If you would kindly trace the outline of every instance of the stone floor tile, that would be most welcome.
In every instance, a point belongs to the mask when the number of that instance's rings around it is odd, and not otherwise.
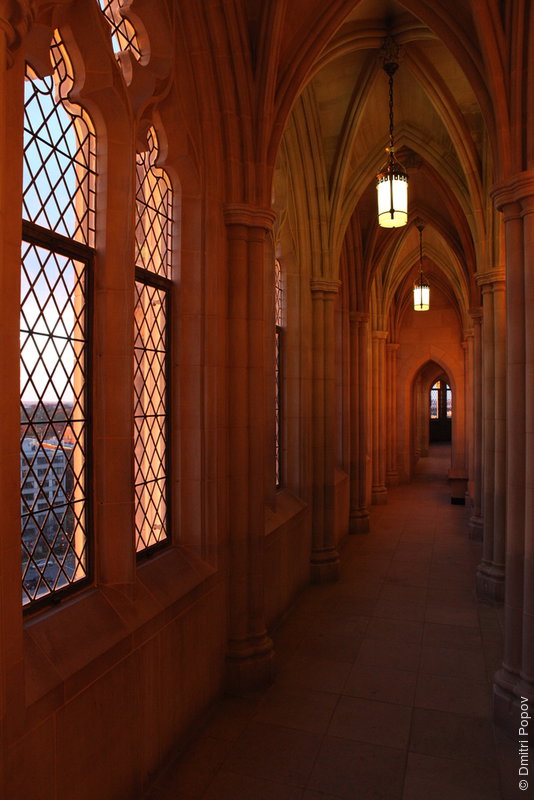
[[[427,590],[425,587],[407,586],[400,587],[389,583],[385,583],[382,589],[379,599],[395,602],[399,602],[408,601],[423,604],[427,601]]]
[[[259,779],[244,775],[228,772],[221,772],[214,778],[202,800],[251,800],[302,800],[303,794],[302,788],[264,779]]]
[[[384,639],[374,639],[364,638],[354,665],[361,668],[382,667],[386,664],[392,669],[415,672],[418,670],[421,650],[421,645],[417,643],[396,642],[393,649],[390,642]]]
[[[386,739],[388,745],[397,748],[407,748],[410,731],[412,708],[408,707],[347,696],[343,696],[339,700],[332,717],[328,731],[329,735],[379,745],[383,745]]]
[[[297,686],[287,686],[287,684],[275,684],[265,695],[258,708],[254,718],[255,722],[262,722],[318,733],[326,733],[339,698],[337,694],[322,692]]]
[[[366,633],[366,639],[385,639],[390,642],[393,646],[398,642],[419,644],[422,640],[423,632],[423,623],[415,621],[404,621],[392,620],[384,618],[375,618],[370,620]]]
[[[270,780],[274,778],[282,783],[304,787],[317,757],[323,736],[317,734],[259,722],[252,722],[237,741],[224,766],[225,771]]]
[[[344,694],[357,697],[408,706],[413,705],[416,687],[417,673],[395,669],[388,666],[363,667],[356,663],[349,675],[343,690]]]
[[[260,696],[248,698],[236,697],[224,697],[215,706],[203,731],[203,735],[217,739],[233,741],[240,736],[244,728],[248,725],[256,711]]]
[[[297,655],[279,665],[275,655],[276,682],[281,685],[297,685],[306,688],[326,692],[340,693],[346,681],[351,669],[351,663],[335,661],[325,658],[316,658],[309,656],[301,656]]]
[[[407,599],[401,599],[395,600],[386,598],[382,596],[377,601],[374,611],[374,616],[405,621],[415,621],[424,622],[426,609],[423,603]]]
[[[478,625],[478,617],[476,608],[472,607],[470,608],[452,605],[448,605],[429,603],[426,609],[425,620],[430,623],[434,623],[470,627],[479,630]]]
[[[318,756],[307,788],[349,800],[400,800],[402,793],[402,786],[404,771],[404,754],[402,750],[382,745],[375,745],[327,736],[324,741]]]
[[[204,792],[224,761],[230,750],[230,743],[202,734],[185,753],[163,771],[147,796],[148,800],[165,800],[172,797],[179,797],[188,800],[201,797]]]
[[[389,569],[386,575],[385,582],[398,586],[411,586],[424,588],[428,585],[429,577],[430,565],[426,564],[414,564],[410,562],[394,562]]]
[[[331,613],[337,618],[351,618],[355,616],[368,619],[372,614],[378,598],[361,597],[353,596],[342,593],[338,595],[335,591],[338,585],[334,589],[333,594],[336,594],[336,599]]]
[[[326,631],[307,631],[299,643],[295,650],[295,654],[318,658],[324,658],[328,657],[330,660],[342,662],[353,662],[357,656],[360,645],[363,639],[363,633],[355,635],[347,634],[342,634]]]
[[[414,709],[410,739],[410,751],[425,755],[455,759],[472,759],[476,760],[494,762],[495,758],[495,749],[493,735],[493,727],[488,719],[473,717],[447,712],[417,708]]]
[[[495,735],[495,739],[498,756],[498,763],[503,800],[518,800],[523,797],[526,800],[530,796],[528,792],[519,790],[519,781],[526,778],[517,774],[520,767],[519,748],[518,741],[510,738],[502,731],[496,730]],[[531,795],[534,784],[531,778],[533,771],[529,768],[531,775],[528,779]],[[529,751],[532,752],[532,746]]]
[[[470,650],[481,651],[482,643],[480,632],[476,629],[466,626],[461,626],[439,623],[426,622],[424,627],[423,640],[423,646],[434,647],[439,646]]]
[[[421,653],[420,668],[421,673],[454,677],[468,681],[485,682],[487,678],[485,658],[482,653],[476,650],[468,650],[449,647],[443,647],[437,646],[433,647],[423,646]]]
[[[408,759],[404,792],[401,800],[501,800],[498,775],[495,766],[469,759],[461,761],[411,753]]]
[[[415,703],[416,707],[426,708],[486,718],[490,716],[490,693],[488,684],[471,682],[461,678],[424,674],[420,674],[417,680]]]

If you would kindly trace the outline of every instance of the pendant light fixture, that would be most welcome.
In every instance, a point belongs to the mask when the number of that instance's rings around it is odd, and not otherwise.
[[[392,37],[387,37],[382,48],[383,68],[389,78],[389,144],[385,151],[389,154],[388,162],[377,177],[378,222],[381,227],[388,228],[396,228],[406,225],[408,216],[408,175],[395,156],[393,113],[393,77],[398,67],[398,58],[399,48],[395,41]]]
[[[430,288],[423,275],[422,266],[423,253],[422,248],[422,237],[424,228],[424,224],[420,221],[417,221],[416,226],[419,231],[419,278],[414,285],[413,289],[414,299],[414,311],[425,311],[429,310],[429,304]]]

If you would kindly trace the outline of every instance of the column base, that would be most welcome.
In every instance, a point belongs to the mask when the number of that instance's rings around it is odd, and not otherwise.
[[[369,512],[365,509],[361,509],[354,512],[351,512],[349,520],[349,534],[354,534],[365,533],[369,532],[370,526],[370,517]]]
[[[504,600],[505,574],[503,567],[489,563],[484,562],[478,566],[476,574],[476,590],[478,599],[489,604],[498,605],[502,604]]]
[[[534,708],[534,685],[530,684],[516,676],[513,676],[503,667],[495,675],[493,690],[493,722],[508,736],[517,742],[518,738],[528,739],[528,726],[524,726],[527,735],[520,737],[521,721],[528,716],[532,717]]]
[[[478,516],[472,516],[469,521],[468,526],[469,535],[469,539],[475,541],[483,541],[483,521],[482,517]]]
[[[227,658],[227,689],[232,694],[248,694],[256,691],[272,683],[274,679],[273,657],[274,653],[272,640],[266,634],[256,637],[251,637],[242,641],[231,641]]]
[[[388,492],[386,486],[378,486],[376,487],[372,487],[371,494],[371,501],[373,505],[382,505],[387,504],[388,500]]]
[[[332,549],[321,551],[312,551],[310,566],[310,579],[312,584],[319,584],[335,582],[338,580],[340,564],[339,559],[339,555],[336,549]]]
[[[399,474],[397,470],[391,471],[386,473],[386,483],[388,487],[391,486],[391,487],[399,485]]]

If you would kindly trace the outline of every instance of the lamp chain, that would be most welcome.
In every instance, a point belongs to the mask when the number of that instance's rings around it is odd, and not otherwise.
[[[390,122],[389,134],[390,144],[389,142],[391,158],[394,151],[394,127],[393,104],[393,72],[389,70],[389,124]]]

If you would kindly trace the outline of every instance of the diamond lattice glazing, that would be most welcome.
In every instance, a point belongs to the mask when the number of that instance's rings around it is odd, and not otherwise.
[[[21,352],[21,491],[23,604],[28,603],[87,576],[86,483],[86,380],[87,346],[84,333],[86,314],[85,277],[86,265],[82,262],[23,241],[22,263],[20,348]]]
[[[135,328],[134,345],[134,441],[136,508],[135,512],[136,530],[136,546],[138,551],[146,549],[165,540],[168,536],[167,525],[167,385],[167,290],[136,280]]]

